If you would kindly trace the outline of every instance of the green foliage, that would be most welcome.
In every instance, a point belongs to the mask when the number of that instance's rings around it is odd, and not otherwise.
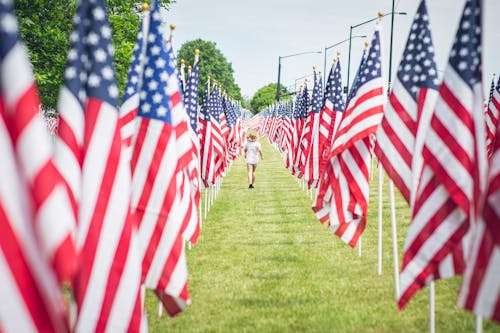
[[[177,59],[184,59],[187,66],[194,64],[195,50],[200,49],[199,78],[200,76],[199,93],[200,97],[205,95],[206,87],[206,81],[208,75],[223,87],[221,88],[231,97],[236,100],[240,100],[242,99],[240,87],[236,83],[233,75],[234,71],[230,62],[228,62],[220,50],[216,46],[216,42],[207,41],[200,39],[185,42],[179,49]]]
[[[276,98],[277,84],[275,83],[271,83],[261,88],[255,93],[250,102],[250,108],[253,113],[256,114],[275,102]],[[285,87],[280,84],[281,94],[281,99],[283,100],[290,99],[289,93]]]
[[[66,58],[69,47],[69,35],[72,30],[72,21],[77,5],[76,1],[60,0],[18,0],[14,2],[20,26],[21,36],[27,45],[42,103],[49,108],[55,109],[60,88],[63,82],[63,76],[66,63]],[[140,22],[139,13],[141,6],[141,2],[134,0],[107,0],[107,6],[111,26],[113,33],[113,42],[116,50],[115,59],[115,65],[118,84],[122,92],[124,88],[128,69]],[[162,6],[167,7],[169,0],[161,0]]]
[[[66,64],[66,56],[69,45],[69,33],[72,27],[72,20],[76,6],[75,1],[55,0],[20,0],[14,2],[17,15],[20,22],[20,28],[21,34],[28,48],[35,74],[35,79],[38,85],[41,99],[43,104],[51,108],[55,108],[60,87],[63,80],[64,69]]]

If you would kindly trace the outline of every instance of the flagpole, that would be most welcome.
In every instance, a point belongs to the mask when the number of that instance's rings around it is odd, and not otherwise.
[[[380,164],[378,167],[379,174],[378,175],[378,275],[382,275],[382,218],[383,200],[382,202],[383,196],[382,198],[383,192],[383,182],[384,174],[383,169]]]

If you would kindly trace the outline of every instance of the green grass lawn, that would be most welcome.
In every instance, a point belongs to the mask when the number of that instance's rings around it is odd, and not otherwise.
[[[372,181],[368,223],[362,238],[362,255],[342,242],[315,218],[310,207],[312,202],[284,166],[279,154],[261,138],[265,159],[258,165],[255,189],[248,189],[244,159],[240,158],[234,163],[208,216],[204,221],[199,241],[188,253],[189,287],[192,303],[184,312],[173,318],[157,316],[157,299],[148,291],[146,303],[151,332],[418,332],[428,332],[428,288],[420,291],[403,312],[398,311],[395,303],[390,220],[388,205],[387,183],[384,192],[383,261],[383,274],[377,276],[377,179]],[[436,281],[436,332],[474,332],[475,317],[457,307],[455,303],[461,279]],[[403,199],[396,195],[399,251],[401,251],[409,220],[409,211]],[[500,325],[484,320],[484,332],[500,332]]]

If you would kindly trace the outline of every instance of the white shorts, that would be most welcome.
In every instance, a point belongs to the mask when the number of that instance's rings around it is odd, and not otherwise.
[[[254,159],[250,158],[249,160],[247,157],[246,162],[248,164],[257,165],[259,161],[258,159]]]

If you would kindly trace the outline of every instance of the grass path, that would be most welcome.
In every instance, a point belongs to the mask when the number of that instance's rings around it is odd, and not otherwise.
[[[416,332],[428,332],[427,289],[420,291],[403,312],[397,311],[394,297],[392,256],[388,210],[384,214],[384,238],[383,275],[377,276],[376,181],[372,182],[369,219],[362,243],[362,256],[328,232],[326,227],[316,220],[310,208],[311,200],[300,189],[298,184],[285,168],[279,154],[261,138],[265,159],[258,165],[256,189],[248,190],[244,160],[241,158],[234,163],[203,226],[198,244],[188,251],[189,286],[192,303],[188,309],[173,319],[157,315],[157,301],[150,292],[147,296],[147,307],[151,332]],[[458,308],[455,303],[460,280],[455,279],[436,282],[436,332],[474,332],[474,317]],[[402,247],[408,221],[408,210],[402,199],[398,198],[398,218],[399,246]],[[484,332],[500,332],[500,325],[484,322]]]

